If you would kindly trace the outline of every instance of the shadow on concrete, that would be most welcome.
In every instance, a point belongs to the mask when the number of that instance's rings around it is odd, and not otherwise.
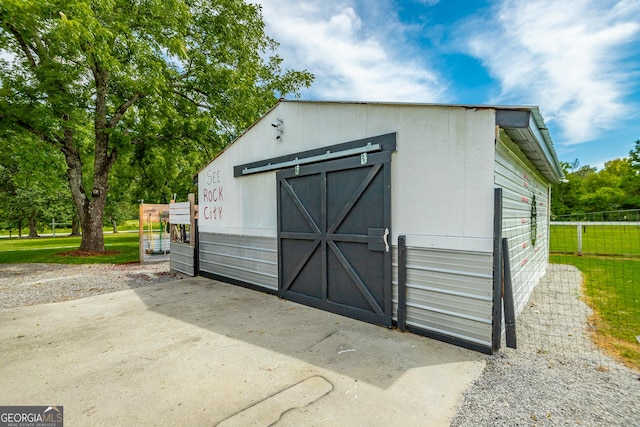
[[[133,290],[150,310],[230,338],[295,358],[314,365],[381,388],[386,388],[411,369],[430,366],[479,361],[483,357],[478,353],[409,333],[401,333],[396,330],[369,324],[281,299],[275,296],[200,277],[195,277]]]

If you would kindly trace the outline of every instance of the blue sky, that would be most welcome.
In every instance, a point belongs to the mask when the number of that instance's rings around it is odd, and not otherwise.
[[[626,156],[640,137],[640,0],[274,0],[253,0],[261,4],[267,33],[281,44],[278,50],[287,68],[306,69],[317,76],[313,86],[302,93],[302,99],[469,104],[538,105],[551,133],[560,160],[570,162],[577,158],[581,164],[602,167],[605,161]]]

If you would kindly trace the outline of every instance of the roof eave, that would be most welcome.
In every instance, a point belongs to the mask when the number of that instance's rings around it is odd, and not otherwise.
[[[563,170],[558,160],[549,132],[537,107],[527,107],[522,109],[498,109],[496,112],[496,124],[502,128],[516,145],[520,148],[525,155],[551,183],[561,183],[565,178]]]

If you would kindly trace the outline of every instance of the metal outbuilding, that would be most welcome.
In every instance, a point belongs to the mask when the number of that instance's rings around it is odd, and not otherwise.
[[[503,277],[511,277],[513,308],[504,311],[510,318],[520,312],[548,266],[550,185],[564,178],[548,132],[537,106],[482,106],[281,100],[198,173],[199,218],[196,249],[198,274],[275,294],[290,300],[381,325],[393,326],[488,353],[498,350],[505,327],[502,305]]]

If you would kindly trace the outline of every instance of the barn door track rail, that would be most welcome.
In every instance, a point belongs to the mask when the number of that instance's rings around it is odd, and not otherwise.
[[[387,134],[369,137],[357,140],[294,153],[272,158],[260,160],[249,163],[234,166],[234,177],[237,178],[254,174],[284,169],[301,165],[324,162],[337,159],[360,155],[361,164],[366,164],[368,161],[368,153],[391,151],[396,151],[396,132]]]
[[[368,143],[364,146],[335,152],[327,151],[323,154],[304,158],[296,158],[292,160],[273,164],[268,164],[263,166],[243,169],[242,174],[246,175],[282,169],[290,167],[342,158],[372,152],[380,151],[383,148],[378,144],[374,144]]]

